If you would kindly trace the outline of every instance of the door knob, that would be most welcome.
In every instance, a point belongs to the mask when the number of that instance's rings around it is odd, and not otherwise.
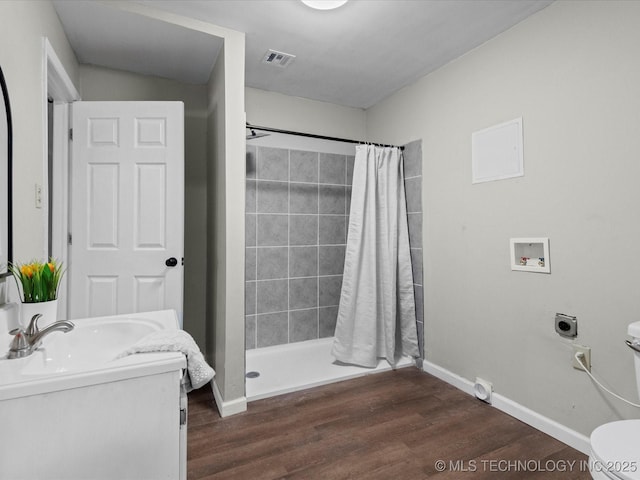
[[[169,267],[175,267],[178,263],[177,259],[174,257],[170,257],[165,261],[165,265]]]

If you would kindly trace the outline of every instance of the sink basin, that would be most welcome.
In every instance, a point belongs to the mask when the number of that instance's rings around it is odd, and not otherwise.
[[[104,319],[93,321],[89,319],[74,321],[75,328],[68,333],[54,332],[45,337],[40,347],[30,357],[20,372],[24,375],[60,374],[79,370],[85,370],[89,367],[108,364],[114,361],[119,354],[148,334],[162,329],[164,325],[154,320],[137,318],[133,320],[128,318]]]
[[[178,318],[174,309],[165,311],[145,312],[70,320],[76,325],[73,330],[66,333],[55,331],[44,337],[39,348],[29,356],[16,359],[7,359],[5,355],[0,358],[0,401],[94,385],[163,372],[167,369],[186,364],[184,354],[173,352],[161,352],[127,356],[122,358],[116,357],[146,335],[156,331],[180,329]],[[13,337],[7,333],[5,340],[7,348]]]

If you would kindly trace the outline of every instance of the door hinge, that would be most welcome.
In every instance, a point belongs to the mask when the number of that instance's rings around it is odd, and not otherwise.
[[[180,411],[180,425],[186,425],[187,419],[187,412],[186,408],[181,408]]]
[[[69,140],[73,140],[73,128],[70,128],[69,131]]]
[[[70,233],[68,233],[68,245],[72,245],[72,234]]]

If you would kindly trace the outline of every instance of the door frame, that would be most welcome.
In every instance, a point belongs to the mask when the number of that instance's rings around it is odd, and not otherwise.
[[[43,183],[42,187],[43,229],[43,258],[48,258],[48,238],[51,233],[52,256],[66,265],[68,260],[68,245],[69,225],[68,221],[69,201],[69,154],[70,104],[81,99],[80,95],[48,39],[43,37],[43,124],[44,139],[43,144]],[[49,97],[54,101],[53,122],[53,143],[52,160],[54,167],[51,180],[53,205],[49,205],[48,142],[48,123],[47,104]],[[68,285],[67,275],[64,275],[59,286],[58,318],[64,319],[68,317],[67,296]],[[49,226],[49,210],[51,210],[52,222]]]

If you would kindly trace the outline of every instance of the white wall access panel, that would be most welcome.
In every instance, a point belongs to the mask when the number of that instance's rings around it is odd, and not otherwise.
[[[524,175],[523,154],[523,141],[522,118],[519,118],[472,133],[472,183],[479,183],[516,177]]]

